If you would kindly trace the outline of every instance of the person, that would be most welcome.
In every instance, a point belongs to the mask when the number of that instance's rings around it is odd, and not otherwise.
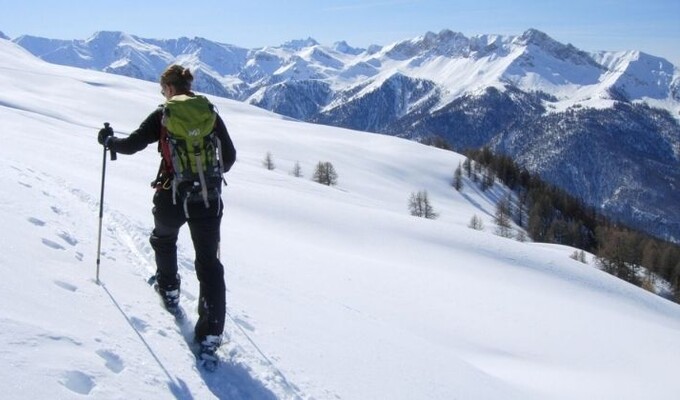
[[[177,193],[171,189],[173,176],[170,156],[162,156],[158,174],[152,185],[156,191],[153,197],[153,208],[154,228],[150,236],[150,243],[155,253],[156,271],[156,289],[169,312],[179,312],[180,286],[177,261],[177,242],[179,230],[184,224],[188,224],[195,252],[195,271],[200,287],[198,306],[198,319],[195,325],[195,341],[201,344],[201,352],[212,356],[221,344],[226,312],[224,268],[219,259],[220,226],[223,213],[223,203],[220,196],[213,196],[205,206],[202,201],[186,204],[176,200]],[[99,131],[98,142],[114,152],[129,155],[144,149],[151,143],[158,142],[158,148],[162,155],[163,106],[159,106],[126,138],[114,137],[110,126]],[[168,100],[179,95],[196,96],[191,90],[193,77],[189,69],[178,65],[171,65],[160,76],[161,94]],[[228,172],[236,160],[236,151],[223,120],[217,114],[214,131],[222,145],[217,147],[221,150],[222,172]]]

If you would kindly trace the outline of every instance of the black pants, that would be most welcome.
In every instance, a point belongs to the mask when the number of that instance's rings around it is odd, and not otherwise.
[[[218,252],[220,237],[220,227],[223,203],[219,198],[210,202],[210,207],[206,208],[203,202],[188,204],[189,218],[187,218],[181,202],[173,205],[172,190],[162,190],[155,193],[153,201],[154,205],[153,212],[155,226],[150,238],[151,245],[154,250],[157,267],[157,283],[162,290],[173,290],[179,287],[176,243],[180,227],[186,222],[189,227],[195,251],[195,269],[200,287],[198,310],[199,317],[195,327],[195,339],[200,342],[208,335],[221,335],[223,331],[226,311],[224,269],[218,258]]]

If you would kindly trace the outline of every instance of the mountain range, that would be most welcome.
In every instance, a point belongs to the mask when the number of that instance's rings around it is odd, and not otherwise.
[[[586,52],[555,40],[543,32],[531,28],[519,36],[481,35],[470,37],[449,30],[433,33],[383,46],[356,48],[343,41],[327,47],[310,38],[291,41],[278,46],[250,49],[200,38],[147,39],[120,32],[99,32],[85,40],[58,40],[25,35],[12,40],[46,61],[155,81],[169,63],[180,63],[194,70],[196,90],[242,101],[300,120],[408,138],[419,141],[439,140],[457,151],[485,146],[513,157],[519,164],[613,218],[666,239],[680,241],[680,70],[667,60],[638,51]]]

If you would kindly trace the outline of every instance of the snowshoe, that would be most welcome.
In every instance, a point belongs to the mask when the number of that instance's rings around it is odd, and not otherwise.
[[[162,301],[164,308],[170,313],[177,319],[184,319],[184,313],[180,305],[180,292],[179,288],[174,290],[166,291],[160,288],[156,282],[153,286],[155,291],[158,293]]]
[[[199,365],[207,371],[211,372],[215,371],[218,367],[220,359],[217,354],[217,350],[221,344],[221,340],[220,336],[208,335],[204,340],[200,342],[200,349],[197,357]]]

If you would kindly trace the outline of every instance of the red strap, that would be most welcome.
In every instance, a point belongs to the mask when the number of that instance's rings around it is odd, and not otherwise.
[[[162,157],[163,163],[162,172],[168,174],[167,176],[171,176],[175,173],[172,167],[172,158],[170,146],[167,133],[167,130],[165,126],[161,125],[161,130],[159,140],[160,146],[160,150]]]

